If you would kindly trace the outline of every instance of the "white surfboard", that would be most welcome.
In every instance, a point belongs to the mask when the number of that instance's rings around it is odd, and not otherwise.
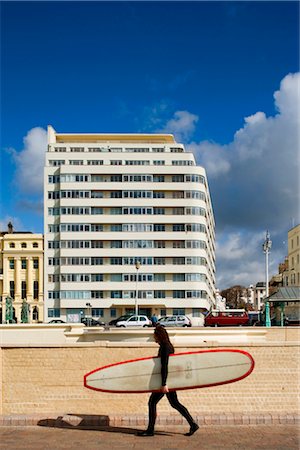
[[[212,350],[204,350],[193,352],[178,353],[171,355],[169,359],[167,383],[169,390],[177,390],[190,389],[214,386],[238,381],[248,376],[254,370],[254,361],[251,355],[245,351],[232,349],[228,350],[214,349]],[[160,357],[146,357],[148,358],[137,359],[116,363],[96,369],[88,373],[84,377],[84,386],[90,389],[106,392],[125,393],[138,393],[159,391],[161,387],[161,364]]]

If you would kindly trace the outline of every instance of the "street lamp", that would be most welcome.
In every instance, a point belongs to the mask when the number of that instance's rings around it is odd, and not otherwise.
[[[272,242],[270,239],[270,235],[268,231],[266,233],[266,238],[263,244],[263,253],[264,251],[266,257],[265,260],[265,266],[266,286],[266,300],[269,296],[269,283],[268,262],[268,258],[270,250],[272,246]],[[271,326],[270,313],[269,303],[267,300],[265,304],[266,323],[266,327],[270,327]]]
[[[86,303],[87,311],[86,315],[87,321],[87,326],[90,326],[91,325],[92,311],[92,305],[90,303]]]
[[[137,317],[138,313],[138,270],[139,270],[141,266],[141,263],[138,259],[135,264],[136,270],[136,286],[135,303],[135,314]]]

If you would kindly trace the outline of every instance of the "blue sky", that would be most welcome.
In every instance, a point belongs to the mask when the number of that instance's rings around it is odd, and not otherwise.
[[[3,230],[11,219],[16,229],[43,232],[42,201],[42,170],[46,128],[49,123],[59,132],[172,132],[194,152],[198,162],[207,168],[217,227],[217,271],[218,287],[225,288],[237,283],[248,285],[264,279],[264,259],[261,248],[266,229],[270,230],[273,246],[270,261],[270,273],[276,273],[278,264],[287,253],[287,231],[299,222],[298,170],[299,150],[299,112],[295,103],[299,97],[299,3],[294,2],[37,2],[1,2],[1,63],[1,184],[2,188],[0,225]]]

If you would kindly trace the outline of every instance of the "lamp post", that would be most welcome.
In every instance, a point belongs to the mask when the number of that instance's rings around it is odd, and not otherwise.
[[[135,314],[137,317],[138,313],[138,272],[140,268],[141,264],[141,263],[138,259],[135,264],[136,270],[136,286],[135,303]]]
[[[263,251],[265,254],[265,266],[266,286],[266,300],[269,296],[269,283],[268,262],[268,258],[270,250],[272,246],[272,242],[270,239],[270,235],[268,231],[266,233],[266,238],[263,244]],[[266,327],[270,327],[271,326],[270,313],[269,303],[267,300],[265,304],[266,322]]]
[[[86,303],[87,312],[86,314],[87,322],[87,326],[90,326],[91,325],[92,311],[92,305],[90,303]]]

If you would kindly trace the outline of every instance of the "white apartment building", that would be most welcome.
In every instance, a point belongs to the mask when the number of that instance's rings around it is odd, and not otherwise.
[[[195,324],[200,322],[203,314],[213,306],[215,293],[215,224],[205,169],[196,165],[193,153],[189,152],[169,134],[88,134],[58,133],[49,125],[45,170],[45,322],[56,317],[69,322],[80,322],[81,317],[91,312],[94,318],[107,321],[126,313],[134,313],[136,305],[139,313],[148,315],[187,314]]]

